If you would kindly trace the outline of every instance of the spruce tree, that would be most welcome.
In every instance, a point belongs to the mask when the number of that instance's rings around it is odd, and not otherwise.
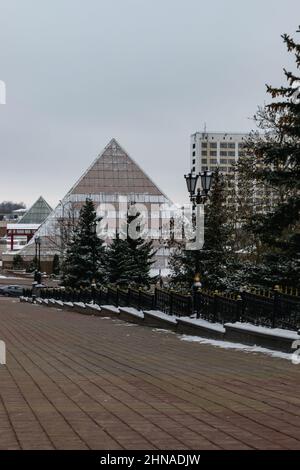
[[[107,251],[107,266],[108,278],[109,282],[120,285],[128,285],[132,278],[132,274],[135,268],[133,260],[130,253],[129,246],[127,240],[121,239],[119,233],[117,233],[115,238],[112,242]]]
[[[154,249],[152,239],[148,240],[143,237],[144,225],[142,215],[137,210],[134,204],[129,207],[125,224],[121,228],[119,241],[115,241],[114,247],[119,244],[122,248],[122,257],[120,262],[123,272],[121,278],[123,280],[127,279],[128,284],[142,285],[149,286],[152,280],[150,276],[150,269],[154,262],[155,251]]]
[[[153,241],[144,239],[142,235],[143,235],[144,228],[143,219],[141,215],[136,209],[133,204],[128,211],[126,228],[127,238],[127,242],[129,250],[129,258],[131,261],[131,265],[130,276],[132,281],[138,285],[144,285],[149,286],[151,281],[150,274],[150,270],[154,260],[155,252],[153,246]]]
[[[284,284],[296,287],[300,287],[300,221],[299,216],[300,204],[300,77],[294,73],[284,69],[287,84],[279,88],[267,85],[267,91],[271,96],[272,102],[259,110],[255,118],[257,125],[263,131],[262,135],[254,132],[247,143],[248,151],[252,152],[256,161],[255,178],[271,186],[273,194],[273,207],[267,213],[256,215],[249,227],[252,233],[260,237],[264,250],[263,262],[257,267],[254,279],[257,283],[273,286],[275,284]],[[282,37],[289,52],[294,53],[296,68],[300,68],[300,44],[295,42],[293,38],[285,34]]]
[[[62,268],[63,272],[63,279],[64,285],[72,287],[90,286],[94,281],[100,283],[104,282],[106,278],[106,271],[105,266],[106,258],[105,251],[102,240],[98,237],[96,229],[98,220],[93,203],[90,199],[86,199],[85,203],[81,209],[78,223],[71,238],[67,244],[66,251]]]
[[[190,250],[186,250],[184,244],[179,244],[171,249],[171,253],[169,258],[169,262],[168,266],[170,270],[170,283],[173,288],[180,291],[184,291],[191,288],[197,269],[197,256],[199,259],[199,254],[195,251]]]

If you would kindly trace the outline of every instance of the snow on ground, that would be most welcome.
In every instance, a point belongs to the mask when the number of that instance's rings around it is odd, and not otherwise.
[[[116,307],[112,305],[101,305],[101,308],[112,312],[115,313],[119,313],[119,309]]]
[[[86,306],[95,310],[100,311],[101,309],[101,307],[97,304],[90,303],[86,304]]]
[[[176,316],[172,315],[169,315],[161,311],[155,310],[149,310],[144,312],[150,314],[155,317],[168,321],[168,322],[176,324],[177,323],[177,319]]]
[[[17,277],[9,276],[0,275],[0,279],[16,280],[21,280],[22,278]]]
[[[172,334],[172,335],[176,334],[175,332],[168,329],[158,328],[153,328],[152,331],[166,334]]]
[[[245,323],[237,322],[235,323],[229,323],[225,324],[225,326],[227,325],[232,327],[236,327],[244,330],[257,333],[261,333],[278,337],[289,338],[287,339],[295,340],[300,339],[300,337],[297,333],[296,331],[282,329],[278,328],[274,328],[274,329],[261,326],[256,326],[252,324],[248,323]]]
[[[144,314],[143,312],[131,307],[122,307],[120,310],[122,311],[138,317],[143,318],[144,318]]]
[[[201,319],[186,317],[178,317],[186,323],[197,326],[203,327],[207,329],[214,330],[220,332],[225,333],[225,329],[223,325],[220,323],[212,323],[208,321]]]
[[[239,343],[236,343],[219,340],[207,339],[205,338],[186,335],[181,335],[179,340],[190,342],[194,342],[202,344],[206,344],[224,349],[228,349],[239,350],[248,353],[262,353],[274,357],[285,359],[291,361],[293,354],[277,351],[257,346],[251,346]]]
[[[72,307],[74,306],[72,302],[63,302],[63,304],[67,306]]]
[[[79,307],[86,308],[85,303],[81,302],[74,302],[74,305]]]

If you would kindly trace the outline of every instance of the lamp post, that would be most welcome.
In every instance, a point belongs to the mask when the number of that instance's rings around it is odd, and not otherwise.
[[[196,213],[195,228],[197,234],[197,223],[199,223],[200,217],[200,206],[206,202],[208,198],[213,178],[213,172],[207,170],[194,174],[190,173],[184,176],[186,181],[188,191],[190,195],[190,199],[193,204],[193,212],[196,207]],[[199,249],[196,249],[196,261],[194,283],[194,288],[202,287],[201,286],[199,271]],[[199,178],[201,182],[201,188],[196,189]]]
[[[40,263],[40,256],[41,244],[41,240],[40,236],[36,236],[35,239],[35,250],[36,268],[39,272],[41,268]]]
[[[97,274],[97,268],[96,249],[96,238],[98,237],[97,232],[97,228],[98,224],[101,219],[100,217],[97,217],[93,223],[92,224],[91,228],[91,232],[94,238],[93,242],[92,253],[93,273],[93,277],[92,284],[96,284]]]

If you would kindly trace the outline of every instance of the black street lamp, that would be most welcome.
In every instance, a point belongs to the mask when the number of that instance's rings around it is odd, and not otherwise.
[[[208,170],[204,170],[198,174],[194,174],[190,173],[184,176],[186,181],[188,191],[190,195],[190,200],[195,204],[200,204],[205,202],[209,193],[211,187],[213,176],[213,172]],[[199,177],[200,176],[202,192],[199,187],[196,194],[196,188]]]
[[[213,172],[206,169],[198,174],[194,174],[190,173],[184,176],[186,181],[188,191],[190,195],[190,199],[193,204],[193,212],[197,207],[197,215],[195,218],[193,215],[194,226],[197,231],[197,221],[199,221],[200,213],[200,205],[206,203],[210,191],[213,178]],[[194,284],[193,288],[195,289],[201,286],[200,280],[199,269],[199,249],[196,252],[196,262],[195,271]],[[201,188],[202,189],[198,188],[196,193],[197,182],[200,177],[201,183]]]
[[[204,171],[200,173],[201,183],[202,189],[205,195],[207,196],[210,190],[212,182],[213,176],[213,172],[206,170],[204,170]]]
[[[195,175],[191,173],[187,174],[189,175],[184,175],[184,178],[185,176],[188,191],[190,194],[190,198],[192,198],[195,193],[197,183],[199,176],[200,175]]]
[[[41,268],[40,261],[41,243],[41,238],[40,236],[36,236],[35,239],[35,250],[36,268],[39,272]]]

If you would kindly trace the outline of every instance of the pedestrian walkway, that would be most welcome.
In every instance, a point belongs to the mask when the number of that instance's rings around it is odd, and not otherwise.
[[[0,365],[0,449],[202,449],[300,449],[300,366],[283,359],[232,350],[223,350],[210,345],[181,341],[180,335],[131,324],[115,319],[87,316],[57,309],[23,303],[15,299],[0,298],[0,340],[5,341],[7,349],[7,366]]]

